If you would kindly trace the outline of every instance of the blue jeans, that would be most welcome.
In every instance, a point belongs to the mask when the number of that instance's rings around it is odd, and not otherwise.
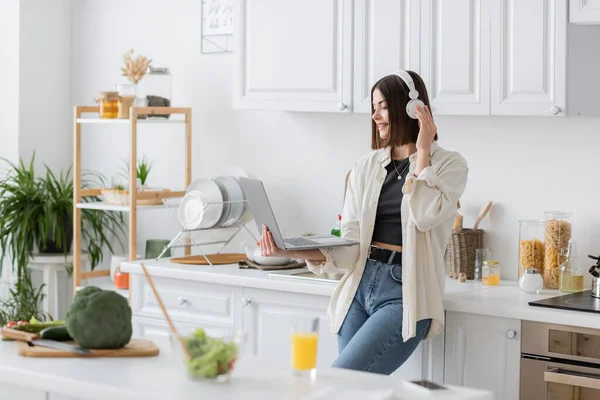
[[[333,367],[357,370],[389,375],[401,366],[411,355],[427,333],[432,319],[417,321],[417,336],[404,342],[402,336],[402,322],[403,316],[401,272],[403,268],[398,264],[392,265],[377,261],[368,260],[356,294],[338,334],[339,358],[334,362]]]

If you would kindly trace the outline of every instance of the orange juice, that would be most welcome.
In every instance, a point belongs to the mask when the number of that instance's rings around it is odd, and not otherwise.
[[[489,274],[486,285],[499,285],[500,281],[500,275],[498,274]]]
[[[292,333],[292,368],[295,370],[309,370],[315,368],[316,364],[318,340],[318,333]]]

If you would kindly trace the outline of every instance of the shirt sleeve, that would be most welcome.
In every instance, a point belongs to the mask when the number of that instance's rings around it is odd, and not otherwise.
[[[446,161],[439,163],[436,167],[428,166],[416,177],[412,172],[407,177],[403,190],[409,201],[409,207],[413,221],[419,231],[429,231],[455,215],[457,211],[457,204],[465,189],[467,181],[468,169],[466,162],[461,156],[456,154]]]
[[[362,191],[355,165],[350,174],[342,215],[341,226],[341,237],[353,241],[360,242],[360,213],[358,205],[360,203]],[[317,263],[306,260],[309,270],[318,275],[326,273],[346,272],[357,263],[360,255],[360,244],[349,246],[321,248],[320,250],[326,259],[324,262]]]

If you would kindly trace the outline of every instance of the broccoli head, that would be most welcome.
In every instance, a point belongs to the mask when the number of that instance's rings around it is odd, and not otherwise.
[[[116,349],[121,348],[128,344],[132,335],[132,313],[127,301],[124,297],[113,291],[105,291],[96,287],[91,286],[83,289],[77,293],[65,319],[67,329],[71,337],[83,348],[96,349]]]

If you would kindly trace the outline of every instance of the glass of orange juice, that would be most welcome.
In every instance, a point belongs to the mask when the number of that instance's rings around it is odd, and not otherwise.
[[[291,325],[291,362],[292,370],[299,375],[310,371],[316,368],[318,341],[319,318],[298,315],[293,317]]]

